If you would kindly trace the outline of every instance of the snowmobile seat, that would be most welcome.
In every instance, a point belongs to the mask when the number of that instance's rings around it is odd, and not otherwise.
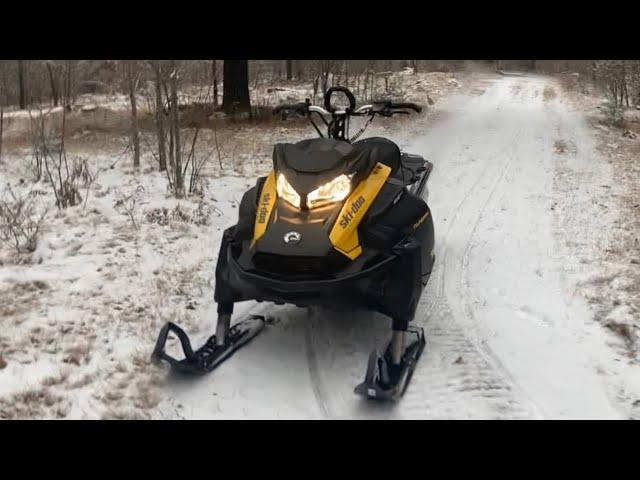
[[[392,177],[401,166],[401,153],[399,147],[394,142],[382,137],[371,137],[355,142],[353,146],[372,150],[373,158],[373,162],[380,162],[390,167]]]

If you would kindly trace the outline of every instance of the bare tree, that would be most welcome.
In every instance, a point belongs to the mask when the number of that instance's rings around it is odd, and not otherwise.
[[[35,123],[43,126],[36,131],[40,138],[37,142],[43,153],[45,171],[50,185],[53,190],[58,208],[62,209],[79,204],[82,199],[79,192],[79,183],[85,176],[85,169],[86,163],[75,161],[70,164],[66,154],[65,143],[67,108],[63,108],[59,144],[54,147],[50,147],[44,127],[42,107],[40,104],[39,118],[41,121]],[[64,77],[62,95],[63,105],[70,105],[72,62],[66,61],[64,68]],[[29,110],[29,115],[33,125],[34,121]]]
[[[217,65],[216,60],[211,60],[211,68],[213,88],[213,104],[214,108],[218,108],[218,84]]]
[[[2,157],[3,135],[4,113],[4,104],[5,94],[3,86],[4,85],[0,85],[0,163],[2,163]]]
[[[245,112],[250,113],[251,109],[248,81],[248,60],[225,60],[223,72],[223,112],[230,114]]]
[[[286,60],[286,78],[288,81],[292,80],[293,76],[293,68],[292,63],[293,65],[293,60]]]
[[[134,168],[139,168],[140,164],[140,147],[139,132],[137,114],[137,107],[136,94],[139,77],[137,73],[136,63],[132,60],[125,61],[125,72],[131,108],[131,123],[130,130],[131,142],[133,150],[133,164]]]
[[[595,62],[595,71],[597,80],[603,85],[608,93],[611,97],[613,106],[616,107],[630,106],[628,87],[628,83],[631,79],[628,72],[634,70],[629,68],[628,61],[622,60],[604,60]]]
[[[18,60],[18,77],[19,87],[18,85],[19,91],[19,109],[26,109],[26,94],[25,83],[24,64],[24,60]]]
[[[319,65],[320,70],[319,72],[321,79],[322,93],[324,97],[329,87],[329,79],[331,75],[334,66],[336,62],[335,60],[320,60]]]
[[[47,70],[49,78],[51,93],[52,98],[54,107],[57,107],[59,102],[59,93],[57,81],[57,76],[54,72],[53,66],[51,61],[46,61],[45,63]]]
[[[176,60],[171,60],[170,65],[169,85],[170,87],[170,99],[169,108],[171,119],[170,123],[173,154],[173,160],[172,165],[173,173],[173,190],[176,197],[181,199],[184,195],[184,181],[182,165],[179,115],[178,92],[178,66]]]
[[[165,171],[167,166],[166,151],[166,139],[165,126],[164,103],[162,99],[162,89],[163,81],[161,65],[159,61],[155,60],[149,61],[154,73],[155,113],[156,129],[158,148],[158,153],[159,171]]]

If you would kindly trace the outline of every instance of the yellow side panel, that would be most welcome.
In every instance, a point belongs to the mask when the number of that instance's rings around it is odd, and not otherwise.
[[[272,170],[264,182],[257,208],[252,245],[253,246],[257,240],[263,236],[266,231],[267,227],[276,199],[276,187],[275,172]]]
[[[390,167],[381,163],[377,163],[372,172],[365,180],[361,181],[346,200],[332,229],[329,237],[332,244],[337,250],[354,261],[362,252],[362,248],[359,243],[358,232],[358,226],[371,206],[388,177],[391,171]]]

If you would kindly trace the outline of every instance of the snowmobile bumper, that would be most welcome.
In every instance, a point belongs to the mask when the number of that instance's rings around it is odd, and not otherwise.
[[[394,320],[394,328],[403,330],[412,318],[423,286],[423,279],[420,267],[421,244],[416,240],[410,237],[394,248],[392,252],[373,265],[354,272],[335,276],[309,279],[294,277],[287,279],[279,278],[254,270],[245,270],[232,255],[231,248],[227,250],[227,264],[217,279],[216,292],[216,301],[232,303],[245,300],[269,301],[279,304],[288,303],[303,307],[321,305],[358,307],[381,312]]]

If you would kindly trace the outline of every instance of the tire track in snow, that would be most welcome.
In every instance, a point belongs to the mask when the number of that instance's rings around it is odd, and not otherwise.
[[[321,412],[324,418],[332,418],[328,406],[326,391],[320,370],[312,336],[312,327],[313,319],[308,318],[305,327],[306,355],[308,368],[311,386],[313,391],[314,397]]]
[[[375,409],[378,417],[382,414],[382,418],[405,417],[437,417],[454,418],[467,415],[471,418],[494,418],[532,417],[531,408],[520,400],[521,396],[498,365],[491,361],[476,342],[472,341],[454,317],[444,294],[446,290],[446,275],[449,268],[450,240],[462,217],[473,207],[464,207],[478,195],[478,188],[485,185],[496,172],[494,168],[485,168],[478,176],[455,208],[444,237],[440,242],[443,247],[442,257],[437,264],[436,282],[431,290],[436,292],[432,296],[427,289],[423,294],[419,316],[423,327],[429,318],[427,349],[423,360],[418,365],[414,378],[401,402],[403,409]],[[330,416],[327,406],[325,385],[321,380],[322,372],[318,367],[310,325],[307,331],[310,375],[317,401],[325,413]],[[500,156],[510,148],[502,143],[493,156]],[[504,176],[500,175],[490,183],[489,189],[493,191]],[[455,355],[464,355],[464,363],[455,362]],[[358,412],[367,413],[361,408],[372,403],[365,400]]]
[[[536,408],[496,358],[487,352],[477,337],[470,339],[453,314],[444,295],[446,288],[446,273],[448,269],[449,245],[450,238],[462,215],[469,210],[463,207],[468,202],[494,169],[486,168],[465,194],[456,207],[443,240],[444,251],[438,266],[438,274],[433,297],[422,313],[422,325],[429,323],[426,357],[418,365],[414,379],[408,389],[403,402],[410,413],[441,409],[443,403],[455,401],[443,410],[444,415],[455,418],[460,416],[460,411],[453,407],[459,396],[472,398],[461,403],[461,408],[482,399],[490,409],[470,412],[471,419],[477,416],[486,417],[495,414],[500,418],[524,417],[529,418],[538,416]],[[491,183],[489,195],[478,213],[475,224],[479,223],[483,209],[504,178],[506,169],[513,157],[509,157],[500,174]],[[453,363],[461,366],[462,372],[451,372],[451,352],[463,353]],[[430,344],[439,356],[439,363],[425,364],[425,360],[434,361],[434,355],[428,356]],[[512,147],[510,142],[493,155],[501,155]],[[469,252],[472,239],[470,234],[465,252]],[[415,385],[416,377],[420,377],[420,385]],[[516,131],[513,142],[519,136]],[[528,400],[523,402],[520,398]]]
[[[456,319],[446,297],[448,274],[452,267],[449,257],[452,250],[451,241],[463,218],[465,225],[477,222],[482,212],[470,203],[480,194],[478,190],[483,187],[491,193],[496,190],[505,173],[496,177],[496,167],[482,169],[454,210],[445,234],[438,242],[444,247],[436,265],[435,285],[424,292],[420,304],[420,324],[425,325],[428,321],[427,346],[423,359],[418,366],[413,380],[401,402],[402,408],[386,410],[375,408],[376,417],[433,417],[455,418],[466,416],[470,418],[532,418],[532,410],[499,363],[493,362],[477,340],[472,339]],[[324,334],[330,339],[336,333],[317,330],[317,323],[310,318],[305,331],[306,352],[310,381],[317,406],[325,418],[335,418],[337,412],[329,408],[329,397],[325,382],[339,383],[325,363],[331,351],[319,356],[314,338],[317,334]],[[501,141],[492,157],[503,155],[512,146]],[[350,399],[339,396],[340,404],[338,409],[346,415]],[[365,400],[357,408],[355,415],[366,414],[371,403]],[[357,338],[350,342],[358,352]],[[464,357],[463,362],[456,362],[456,356]],[[513,142],[518,137],[516,131]]]
[[[506,174],[511,166],[514,156],[513,154],[509,154],[507,160],[501,168],[501,172],[492,185],[488,196],[479,209],[479,213],[467,238],[467,244],[465,248],[462,260],[460,282],[460,290],[461,294],[460,303],[464,314],[474,326],[475,335],[474,341],[479,351],[486,359],[489,363],[493,363],[496,369],[503,373],[508,380],[514,385],[522,396],[527,399],[533,412],[539,417],[539,409],[531,399],[524,391],[517,381],[504,366],[499,358],[486,342],[482,340],[480,335],[477,330],[477,321],[470,303],[470,288],[468,270],[470,260],[471,252],[474,246],[474,239],[487,207],[494,197],[497,191],[499,186],[503,184]],[[520,132],[519,130],[515,137],[519,136]]]

